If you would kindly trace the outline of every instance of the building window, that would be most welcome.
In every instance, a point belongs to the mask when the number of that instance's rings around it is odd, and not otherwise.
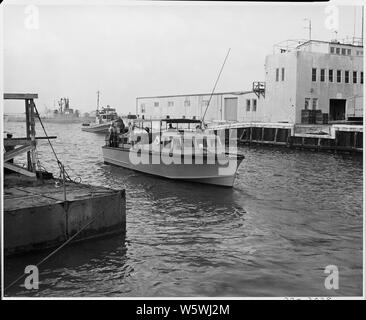
[[[143,104],[140,105],[141,113],[145,113],[146,109],[145,108],[145,104],[141,103]]]
[[[250,111],[250,99],[247,99],[246,102],[246,111]]]
[[[342,48],[342,55],[346,55],[346,49],[344,48]]]
[[[159,107],[159,102],[154,102],[154,107]]]
[[[361,72],[360,75],[360,83],[363,84],[363,72]]]
[[[256,112],[257,106],[257,100],[256,99],[252,99],[252,111],[255,112]]]
[[[305,102],[304,109],[307,110],[309,109],[310,99],[311,98],[305,98]]]
[[[335,48],[334,47],[330,47],[330,53],[333,54],[334,54],[335,50]]]
[[[315,110],[317,109],[318,103],[318,99],[317,98],[313,98],[312,101],[312,109]]]
[[[351,49],[347,49],[347,55],[351,55]]]
[[[331,69],[329,69],[329,82],[333,82],[333,70]]]
[[[325,81],[325,69],[321,69],[320,72],[320,81],[323,82]]]
[[[340,54],[340,48],[336,48],[336,54]]]
[[[315,83],[316,79],[316,75],[317,71],[316,73],[317,69],[316,68],[312,68],[312,81],[314,81]]]
[[[277,68],[276,71],[276,81],[279,81],[279,68]]]
[[[337,70],[337,82],[340,83],[341,81],[341,70]]]
[[[190,100],[185,100],[184,102],[184,106],[190,106]]]
[[[174,106],[174,102],[172,101],[168,101],[168,107],[170,107]]]
[[[283,67],[281,70],[281,80],[284,81],[285,77],[285,70]]]
[[[357,71],[353,71],[353,83],[357,83]]]
[[[345,72],[345,83],[349,83],[349,72],[347,69]]]

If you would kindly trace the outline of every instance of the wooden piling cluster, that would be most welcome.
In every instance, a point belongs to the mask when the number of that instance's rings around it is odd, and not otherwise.
[[[289,142],[290,133],[290,129],[280,128],[251,127],[246,128],[238,129],[238,137],[239,137],[238,141],[242,143],[257,144],[287,145]]]

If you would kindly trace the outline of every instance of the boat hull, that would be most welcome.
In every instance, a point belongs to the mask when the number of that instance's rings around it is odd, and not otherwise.
[[[225,174],[221,172],[222,167],[217,162],[212,164],[197,164],[193,158],[192,163],[176,163],[179,161],[174,161],[174,163],[168,163],[175,157],[171,157],[167,154],[161,154],[160,163],[155,164],[150,162],[143,164],[144,163],[135,164],[131,162],[130,155],[130,150],[122,148],[105,147],[102,147],[104,162],[110,164],[145,173],[170,179],[223,186],[229,187],[233,186],[237,169],[244,157],[242,157],[230,160],[235,162],[234,167]],[[152,159],[152,155],[150,153],[150,160]],[[160,155],[155,156],[160,157]]]
[[[106,134],[107,133],[111,123],[105,123],[103,124],[97,125],[83,126],[81,129],[82,131],[96,133]]]

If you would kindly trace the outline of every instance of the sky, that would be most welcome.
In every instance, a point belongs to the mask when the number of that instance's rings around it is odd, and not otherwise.
[[[308,39],[307,18],[312,20],[312,39],[329,41],[335,37],[335,33],[326,27],[327,14],[324,5],[289,5],[229,3],[146,2],[138,1],[119,4],[69,5],[36,5],[36,9],[21,5],[7,4],[3,9],[3,74],[4,92],[25,92],[38,93],[37,106],[41,113],[47,108],[53,109],[55,101],[63,97],[70,98],[70,107],[86,112],[96,109],[97,91],[100,90],[100,102],[102,106],[109,105],[116,108],[119,113],[135,112],[136,97],[175,94],[210,93],[228,49],[231,51],[215,92],[251,90],[253,81],[263,81],[265,56],[272,53],[274,44],[289,39]],[[339,12],[338,39],[349,37],[361,35],[361,8],[353,6],[338,6]],[[4,101],[4,113],[24,112],[23,103],[11,101]]]

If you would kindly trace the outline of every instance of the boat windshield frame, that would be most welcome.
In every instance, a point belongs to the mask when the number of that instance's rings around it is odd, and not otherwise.
[[[187,123],[189,124],[194,123],[201,124],[202,122],[201,120],[195,119],[176,118],[171,118],[173,119],[168,118],[166,119],[161,119],[160,121],[162,122],[178,124],[181,123]]]
[[[188,124],[188,130],[196,129],[197,126],[193,128],[191,128],[191,124],[196,124],[200,126],[201,128],[202,124],[202,121],[197,119],[174,118],[148,119],[143,119],[139,118],[137,119],[129,119],[132,124],[135,124],[142,123],[141,127],[137,126],[142,129],[143,129],[144,125],[142,124],[146,123],[150,124],[150,128],[154,128],[153,127],[152,123],[155,122],[155,123],[159,122],[159,127],[158,131],[172,129],[175,131],[179,131],[178,125],[180,124]],[[168,128],[169,123],[170,124],[176,124],[177,126],[174,128]],[[165,129],[163,124],[163,123],[165,123]]]

